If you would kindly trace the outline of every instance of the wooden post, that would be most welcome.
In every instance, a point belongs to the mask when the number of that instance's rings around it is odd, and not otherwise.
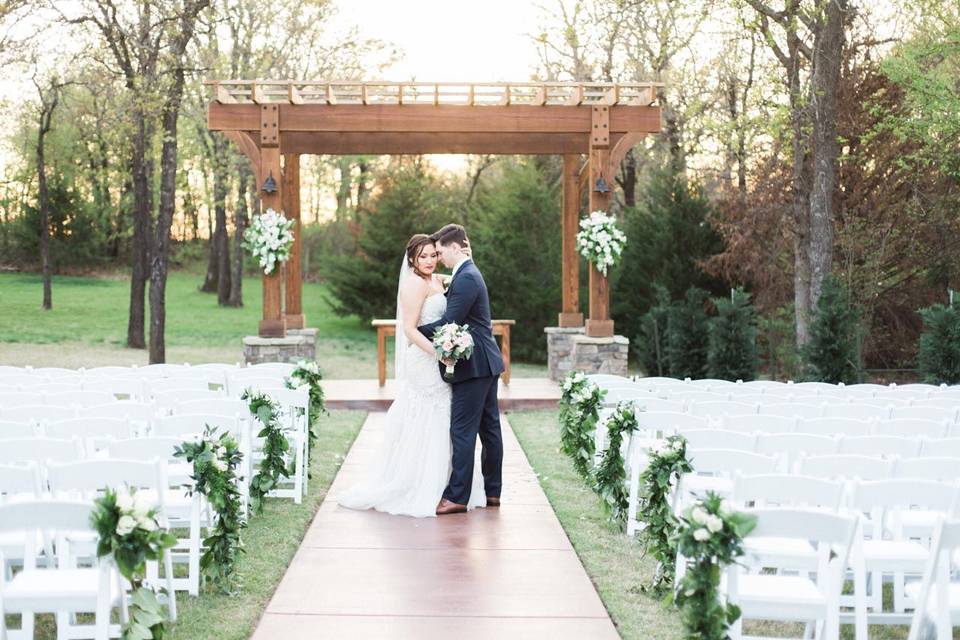
[[[610,199],[610,191],[602,192],[597,190],[599,180],[602,178],[608,189],[612,188],[614,181],[610,171],[609,107],[605,106],[592,107],[592,130],[590,138],[589,178],[588,186],[589,192],[589,211],[608,210]],[[611,337],[614,332],[614,322],[610,319],[609,304],[609,281],[591,264],[589,276],[589,317],[585,327],[587,335],[593,337]]]
[[[263,104],[261,108],[261,126],[260,173],[257,186],[260,193],[261,211],[271,208],[277,211],[282,210],[282,176],[280,160],[278,119],[279,115],[278,104]],[[282,311],[282,269],[277,268],[269,275],[263,276],[263,316],[259,326],[259,336],[264,337],[284,337],[286,326]],[[276,184],[276,191],[269,193],[262,190],[264,182],[271,176]]]
[[[576,244],[579,221],[580,197],[579,180],[580,156],[576,154],[564,154],[563,160],[562,223],[562,309],[558,321],[558,327],[583,327],[583,315],[580,311],[579,298],[579,255]]]
[[[284,154],[282,185],[283,210],[287,218],[294,220],[294,241],[289,259],[286,264],[285,273],[285,310],[284,315],[287,329],[301,329],[305,327],[305,316],[302,311],[301,236],[300,187],[300,156],[296,154]]]

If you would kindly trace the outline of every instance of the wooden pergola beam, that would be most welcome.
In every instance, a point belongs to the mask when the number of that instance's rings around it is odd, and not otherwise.
[[[380,155],[403,154],[468,154],[543,155],[584,154],[589,151],[589,133],[571,133],[559,134],[501,133],[494,135],[486,133],[418,132],[413,133],[395,132],[382,132],[375,135],[359,132],[281,132],[281,148],[287,153],[322,155]],[[613,134],[610,138],[617,140],[625,134]]]

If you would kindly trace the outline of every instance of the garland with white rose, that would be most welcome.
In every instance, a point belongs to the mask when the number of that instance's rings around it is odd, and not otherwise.
[[[625,520],[628,512],[629,498],[625,465],[621,450],[624,435],[639,430],[635,406],[631,403],[620,403],[606,422],[608,437],[608,445],[599,464],[594,473],[594,490],[602,500],[604,506],[612,522],[622,524]]]
[[[682,474],[690,472],[692,468],[687,456],[685,437],[673,434],[650,449],[648,456],[648,465],[640,475],[641,494],[638,509],[644,516],[645,525],[641,532],[641,539],[646,549],[658,563],[654,576],[648,588],[658,593],[672,584],[676,554],[676,534],[678,523],[671,504],[672,489]]]
[[[740,616],[740,609],[735,604],[721,601],[718,594],[722,570],[744,554],[743,538],[756,527],[756,516],[727,510],[721,496],[709,491],[704,498],[689,508],[681,519],[677,550],[688,562],[687,568],[675,594],[674,602],[681,610],[683,624],[688,638],[698,638],[704,640],[725,640],[728,636],[728,629]]]
[[[323,376],[316,361],[301,360],[297,363],[295,368],[285,380],[285,386],[290,389],[296,389],[304,385],[309,386],[308,443],[308,453],[307,468],[309,469],[309,458],[313,451],[314,446],[319,436],[318,432],[320,415],[327,413],[324,397],[324,393],[321,383]]]
[[[599,410],[607,391],[589,381],[582,372],[575,372],[568,375],[561,386],[560,417],[560,430],[561,448],[564,453],[571,457],[574,467],[585,480],[590,477],[595,449],[593,434],[599,419]]]
[[[174,457],[183,458],[193,465],[191,495],[195,492],[204,495],[216,513],[216,519],[211,533],[204,541],[205,550],[200,560],[200,567],[204,576],[215,584],[219,592],[226,595],[235,594],[239,587],[239,577],[236,572],[236,567],[242,548],[241,530],[247,526],[243,517],[237,472],[243,458],[236,441],[227,431],[218,435],[213,427],[206,425],[202,439],[194,441],[187,441],[175,449]]]
[[[285,263],[289,258],[294,239],[293,229],[295,221],[286,218],[283,214],[269,208],[259,216],[255,217],[250,227],[245,231],[243,243],[244,247],[251,252],[258,261],[265,274],[269,275],[275,270],[277,263]]]
[[[605,212],[599,210],[591,213],[588,217],[581,220],[579,224],[580,228],[576,238],[579,253],[596,267],[599,272],[606,277],[608,270],[619,263],[626,240],[626,236],[617,226],[616,219]]]
[[[116,491],[107,488],[102,495],[95,500],[91,523],[98,534],[97,557],[111,556],[121,575],[130,582],[132,589],[128,621],[121,630],[121,639],[126,640],[133,639],[142,640],[163,638],[167,618],[154,589],[144,584],[147,560],[160,560],[165,552],[176,544],[176,538],[158,525],[156,508],[146,492],[133,492],[127,489]]]

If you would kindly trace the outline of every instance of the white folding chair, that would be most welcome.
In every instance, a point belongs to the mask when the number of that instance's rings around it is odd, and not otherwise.
[[[668,412],[681,414],[685,412],[685,406],[682,402],[649,396],[649,397],[638,396],[635,393],[623,401],[629,401],[635,408],[639,412]],[[605,398],[604,406],[611,408],[616,406],[617,402],[610,402],[610,398]]]
[[[233,415],[245,420],[250,414],[247,402],[242,400],[220,396],[203,399],[183,401],[173,405],[173,414],[192,414],[203,413],[223,415]]]
[[[902,456],[911,457],[920,455],[922,439],[917,437],[911,438],[897,436],[877,435],[849,437],[844,436],[840,438],[838,453],[843,454],[852,454],[866,456],[878,456],[887,457]]]
[[[931,457],[943,457],[956,458],[960,459],[960,438],[944,438],[942,439],[918,439],[922,442],[922,446],[918,452],[908,453],[901,454],[905,457],[914,457],[918,456]],[[0,424],[0,432],[2,432],[2,424]]]
[[[307,489],[307,470],[306,465],[308,441],[308,432],[309,392],[305,389],[294,390],[286,389],[276,389],[269,392],[268,396],[282,408],[280,418],[284,432],[290,444],[290,461],[294,467],[293,488],[278,487],[270,491],[270,495],[276,497],[293,497],[295,504],[300,504]],[[258,439],[253,437],[253,461],[257,461],[259,457]],[[260,431],[259,420],[256,416],[251,416],[254,423],[251,427],[251,431]]]
[[[211,392],[210,384],[205,377],[189,377],[169,377],[148,381],[145,386],[155,398],[161,394],[168,395],[185,391],[192,391]]]
[[[741,393],[733,392],[729,394],[729,398],[731,401],[754,405],[767,404],[781,401],[778,398],[760,393]]]
[[[96,391],[105,392],[111,395],[111,401],[119,400],[140,401],[144,396],[144,382],[141,378],[130,375],[123,377],[96,377],[87,375],[83,380],[82,389],[86,391]]]
[[[693,449],[713,449],[717,448],[732,449],[751,452],[755,450],[757,437],[755,433],[746,433],[721,429],[697,429],[682,432],[687,441],[687,446]]]
[[[228,384],[231,397],[240,397],[246,389],[251,389],[257,391],[267,392],[280,389],[286,389],[283,378],[275,377],[248,377],[242,379],[242,385]]]
[[[77,392],[81,390],[81,381],[77,380],[78,381],[46,383],[37,385],[31,388],[33,392],[43,394],[46,402],[52,402],[59,401],[61,396],[65,394]],[[68,405],[61,402],[64,406]]]
[[[824,409],[823,417],[842,418],[865,421],[882,420],[890,418],[891,407],[887,405],[883,406],[875,406],[868,404],[845,404],[828,402],[824,405]]]
[[[960,458],[942,457],[932,457],[899,458],[896,462],[895,477],[908,479],[924,479],[948,482],[955,482],[960,480]]]
[[[710,402],[693,402],[688,404],[688,410],[691,415],[707,417],[718,421],[724,416],[758,414],[758,405],[752,404],[729,401],[712,401]]]
[[[797,432],[834,437],[835,436],[854,437],[870,435],[872,428],[872,421],[839,417],[824,417],[820,418],[802,419],[797,423]]]
[[[53,497],[93,501],[106,487],[118,491],[136,490],[138,494],[143,493],[150,504],[156,505],[159,527],[172,530],[166,500],[168,494],[164,460],[147,461],[116,459],[99,459],[59,464],[50,464],[47,469],[49,486]],[[175,549],[170,549],[163,557],[167,603],[171,620],[175,621],[177,616],[173,564]],[[95,555],[97,537],[81,536],[72,541],[79,547],[76,555],[82,557]],[[194,499],[196,516],[190,524],[191,537],[196,543],[196,562],[199,567],[199,501]],[[147,561],[147,578],[154,583],[158,582],[159,571],[156,561]],[[75,623],[64,618],[58,620],[58,626]]]
[[[59,406],[71,406],[84,407],[98,405],[116,401],[116,399],[111,393],[104,391],[88,390],[86,391],[78,390],[76,391],[66,392],[55,395],[47,394],[46,402],[52,404]]]
[[[699,390],[693,390],[671,395],[672,400],[683,402],[689,406],[695,403],[712,402],[726,402],[731,400],[730,393],[720,393],[711,391]]]
[[[243,371],[255,371],[261,374],[265,372],[269,375],[275,375],[283,377],[289,376],[296,368],[296,364],[283,362],[268,362],[250,365],[241,369]]]
[[[107,440],[127,439],[136,435],[129,421],[121,418],[75,418],[67,420],[46,423],[43,428],[45,437],[60,439],[79,438],[84,442],[85,450],[87,457],[92,457],[102,448]]]
[[[36,437],[12,439],[0,440],[0,464],[20,464],[30,462],[36,462],[43,463],[47,461],[64,462],[80,460],[83,456],[83,447],[81,442],[78,438],[64,439],[56,439]]]
[[[38,405],[42,405],[45,399],[42,392],[22,391],[17,391],[0,393],[0,409],[8,409],[21,406]]]
[[[743,432],[770,433],[791,433],[796,430],[797,418],[767,415],[750,415],[724,416],[721,420],[720,425],[723,429]]]
[[[913,383],[900,385],[893,383],[889,387],[888,393],[903,394],[912,395],[916,397],[929,397],[940,390],[938,386],[929,384],[921,383]]]
[[[757,452],[763,454],[780,456],[782,471],[789,471],[798,457],[802,455],[823,455],[836,453],[838,444],[837,439],[825,436],[797,433],[783,433],[779,434],[762,434],[758,437]]]
[[[119,628],[109,623],[112,608],[120,607],[120,623],[127,623],[127,608],[124,587],[120,576],[109,556],[101,559],[93,558],[93,568],[78,568],[73,564],[70,550],[69,535],[97,536],[91,524],[93,505],[88,502],[43,500],[28,502],[18,502],[0,505],[0,535],[15,532],[22,534],[25,540],[23,569],[9,580],[0,571],[0,636],[7,636],[6,618],[8,614],[22,614],[21,637],[32,638],[34,634],[34,617],[36,613],[55,613],[58,620],[58,633],[103,640],[119,633]],[[56,535],[57,567],[37,568],[38,536],[43,532]],[[94,612],[94,624],[74,625],[68,630],[61,624],[72,612]]]
[[[960,583],[951,582],[952,566],[960,545],[960,520],[940,521],[937,527],[931,548],[929,560],[924,570],[922,582],[907,585],[906,593],[915,598],[917,604],[911,623],[908,640],[918,640],[934,637],[931,632],[935,633],[936,640],[953,640],[953,627],[960,624]],[[933,626],[934,630],[928,630],[928,626]]]
[[[0,439],[19,438],[29,438],[38,435],[38,430],[35,424],[28,422],[17,422],[0,420]]]
[[[693,499],[702,497],[708,490],[723,495],[730,495],[733,485],[733,475],[738,472],[749,475],[774,473],[778,458],[773,456],[731,449],[687,449],[693,471],[682,476],[678,484],[673,510],[679,512]]]
[[[941,438],[947,435],[947,426],[945,422],[940,422],[924,419],[902,418],[898,419],[882,420],[874,424],[874,435],[886,435],[904,437],[912,437]]]
[[[151,421],[157,414],[157,408],[153,404],[120,400],[107,404],[78,408],[78,418],[119,418],[129,421],[133,429],[142,434],[148,432]]]
[[[641,431],[645,431],[649,436],[660,437],[677,432],[681,433],[693,429],[704,429],[710,426],[708,419],[683,413],[660,411],[645,411],[635,414]]]
[[[789,383],[795,393],[807,391],[815,392],[819,395],[835,396],[842,392],[842,387],[834,384],[822,382],[808,381],[810,382],[799,382]]]
[[[151,378],[153,379],[171,377],[184,372],[189,368],[187,365],[167,363],[153,364],[138,367],[136,370],[138,375]]]
[[[928,420],[953,424],[957,422],[957,407],[953,406],[947,407],[930,405],[925,402],[922,406],[900,406],[892,408],[891,419],[901,419]]]
[[[789,394],[788,385],[782,382],[765,380],[754,380],[744,382],[739,384],[744,390],[748,389],[752,392],[758,392],[766,395],[771,393],[775,394],[780,391]]]
[[[111,378],[115,376],[128,376],[137,372],[137,367],[133,366],[100,366],[90,368],[84,370],[84,375],[92,378],[103,377]]]
[[[637,385],[637,382],[627,377],[609,374],[587,374],[585,377],[587,381],[604,388],[608,385],[614,386],[619,385]]]
[[[894,472],[894,460],[860,455],[844,454],[800,456],[796,465],[796,472],[803,475],[814,477],[832,479],[844,479],[879,480],[891,478]]]
[[[869,482],[855,481],[851,493],[851,506],[859,512],[869,514],[872,535],[863,541],[863,551],[866,570],[870,575],[871,591],[869,605],[872,610],[871,622],[906,624],[910,618],[903,616],[906,609],[915,605],[904,596],[905,575],[918,575],[922,573],[929,555],[927,546],[916,538],[930,538],[937,520],[953,515],[956,509],[958,494],[958,485],[925,480],[894,479]],[[888,613],[883,611],[882,594],[883,575],[893,574],[894,613]],[[920,520],[931,523],[926,529],[907,530],[906,524]]]
[[[40,470],[38,464],[30,462],[15,464],[0,464],[0,504],[19,501],[39,499],[42,491]],[[25,532],[8,531],[0,533],[0,556],[4,561],[0,566],[0,572],[8,578],[12,577],[12,564],[22,564],[25,545]],[[42,536],[37,545],[47,547],[47,552],[52,552],[52,547],[45,545]]]
[[[32,372],[36,375],[42,376],[52,380],[65,377],[70,377],[78,375],[80,371],[73,369],[58,367],[40,367],[32,369]]]
[[[785,509],[760,509],[751,511],[757,518],[757,525],[747,538],[788,538],[811,544],[815,549],[818,564],[813,578],[806,572],[796,575],[789,575],[754,572],[746,573],[745,567],[735,563],[726,568],[725,598],[740,607],[741,617],[730,627],[730,637],[734,640],[744,638],[742,626],[744,620],[755,619],[791,621],[806,623],[807,635],[820,640],[834,640],[839,637],[840,617],[840,596],[847,569],[852,560],[856,565],[858,518],[823,512]],[[865,611],[862,589],[857,596],[856,610],[858,638],[866,638]]]
[[[762,415],[773,416],[778,416],[790,418],[816,418],[822,416],[823,407],[818,397],[816,402],[805,403],[795,402],[779,404],[764,404],[759,406],[758,414]]]
[[[55,421],[69,419],[75,417],[76,411],[74,407],[67,407],[44,405],[21,405],[15,407],[5,408],[0,416],[5,420],[19,422],[33,422],[39,424],[51,421]]]

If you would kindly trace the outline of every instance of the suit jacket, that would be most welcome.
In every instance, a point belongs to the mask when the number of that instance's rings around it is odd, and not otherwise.
[[[450,323],[466,324],[474,342],[474,348],[471,358],[457,362],[451,383],[455,384],[474,378],[498,375],[504,371],[502,356],[493,336],[491,314],[488,293],[483,277],[471,259],[467,260],[458,269],[447,290],[447,308],[442,318],[434,322],[418,327],[419,331],[431,341],[437,327]],[[445,372],[445,366],[440,362],[441,373]]]

